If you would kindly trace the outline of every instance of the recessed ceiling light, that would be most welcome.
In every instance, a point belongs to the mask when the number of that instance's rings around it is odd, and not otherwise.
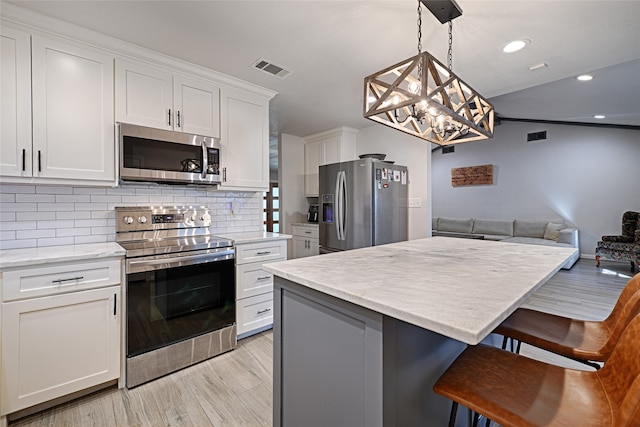
[[[582,81],[589,81],[593,79],[593,76],[585,74],[586,75],[581,75],[577,77],[577,80]]]
[[[528,44],[531,42],[527,39],[521,39],[519,40],[515,40],[509,43],[502,48],[503,52],[508,53],[512,53],[518,51],[522,49]]]
[[[607,117],[604,115],[594,115],[593,117],[596,119],[603,119]]]

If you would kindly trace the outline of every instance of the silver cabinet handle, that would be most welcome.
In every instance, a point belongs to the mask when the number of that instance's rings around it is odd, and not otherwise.
[[[261,281],[270,280],[271,278],[271,276],[262,276],[264,277],[259,277],[255,280],[257,281]]]
[[[60,279],[52,280],[52,283],[59,283],[71,281],[81,280],[85,277],[81,276],[77,276],[77,277],[62,279]]]
[[[256,256],[257,254],[258,256],[271,254],[271,251],[266,251],[262,252],[257,252]]]
[[[168,125],[171,126],[171,109],[169,109],[168,112]]]
[[[177,118],[176,123],[178,128],[182,127],[181,126],[181,123],[180,112],[178,109],[177,114]]]
[[[271,311],[271,308],[266,308],[266,309],[258,311],[257,313],[258,315],[261,314],[267,313],[267,312]]]

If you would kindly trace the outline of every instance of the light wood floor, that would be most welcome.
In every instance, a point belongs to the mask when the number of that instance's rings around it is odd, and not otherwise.
[[[9,427],[56,426],[198,426],[270,426],[272,422],[272,332],[268,331],[240,341],[235,350],[131,390],[110,388],[42,412],[11,422]],[[603,262],[599,270],[593,260],[580,260],[570,271],[562,270],[553,277],[526,302],[527,307],[558,314],[589,319],[602,319],[607,316],[622,289],[632,275],[628,263]],[[523,345],[522,354],[570,366],[575,363]],[[585,365],[577,364],[580,369]]]

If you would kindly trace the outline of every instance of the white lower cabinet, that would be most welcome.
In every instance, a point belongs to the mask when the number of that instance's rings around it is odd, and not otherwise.
[[[293,258],[298,258],[316,255],[319,255],[319,228],[318,224],[292,224],[293,244],[293,250],[292,254]]]
[[[269,328],[273,323],[273,274],[262,269],[262,265],[268,262],[287,260],[287,244],[286,240],[270,240],[258,243],[236,244],[236,317],[238,338],[243,338]]]
[[[59,265],[47,265],[2,272],[3,300],[1,307],[1,356],[2,372],[0,390],[0,419],[9,414],[120,378],[121,338],[121,293],[119,260],[115,261],[118,268],[114,271],[112,262],[96,260],[95,264],[103,264],[104,268],[97,271],[91,267],[95,263],[62,263],[68,268],[68,272],[61,270]],[[25,289],[34,293],[26,298],[18,293],[16,289]],[[97,283],[108,285],[96,288]],[[36,282],[41,279],[39,287]]]

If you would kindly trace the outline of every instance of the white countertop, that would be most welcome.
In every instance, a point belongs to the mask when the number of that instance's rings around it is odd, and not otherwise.
[[[245,232],[223,233],[222,234],[216,233],[215,236],[233,240],[235,244],[241,244],[254,243],[271,240],[280,240],[291,239],[292,237],[291,235],[269,232],[258,231],[254,232]]]
[[[109,243],[103,243],[57,246],[32,248],[0,250],[0,269],[33,265],[70,261],[121,256],[124,257],[126,251],[121,246],[116,243],[111,242]]]
[[[302,226],[315,227],[319,227],[319,224],[317,223],[306,222],[302,222],[300,223],[293,223],[292,226]]]
[[[443,237],[429,238],[266,264],[262,267],[269,272],[307,287],[372,310],[470,344],[477,344],[554,274],[578,249]]]

